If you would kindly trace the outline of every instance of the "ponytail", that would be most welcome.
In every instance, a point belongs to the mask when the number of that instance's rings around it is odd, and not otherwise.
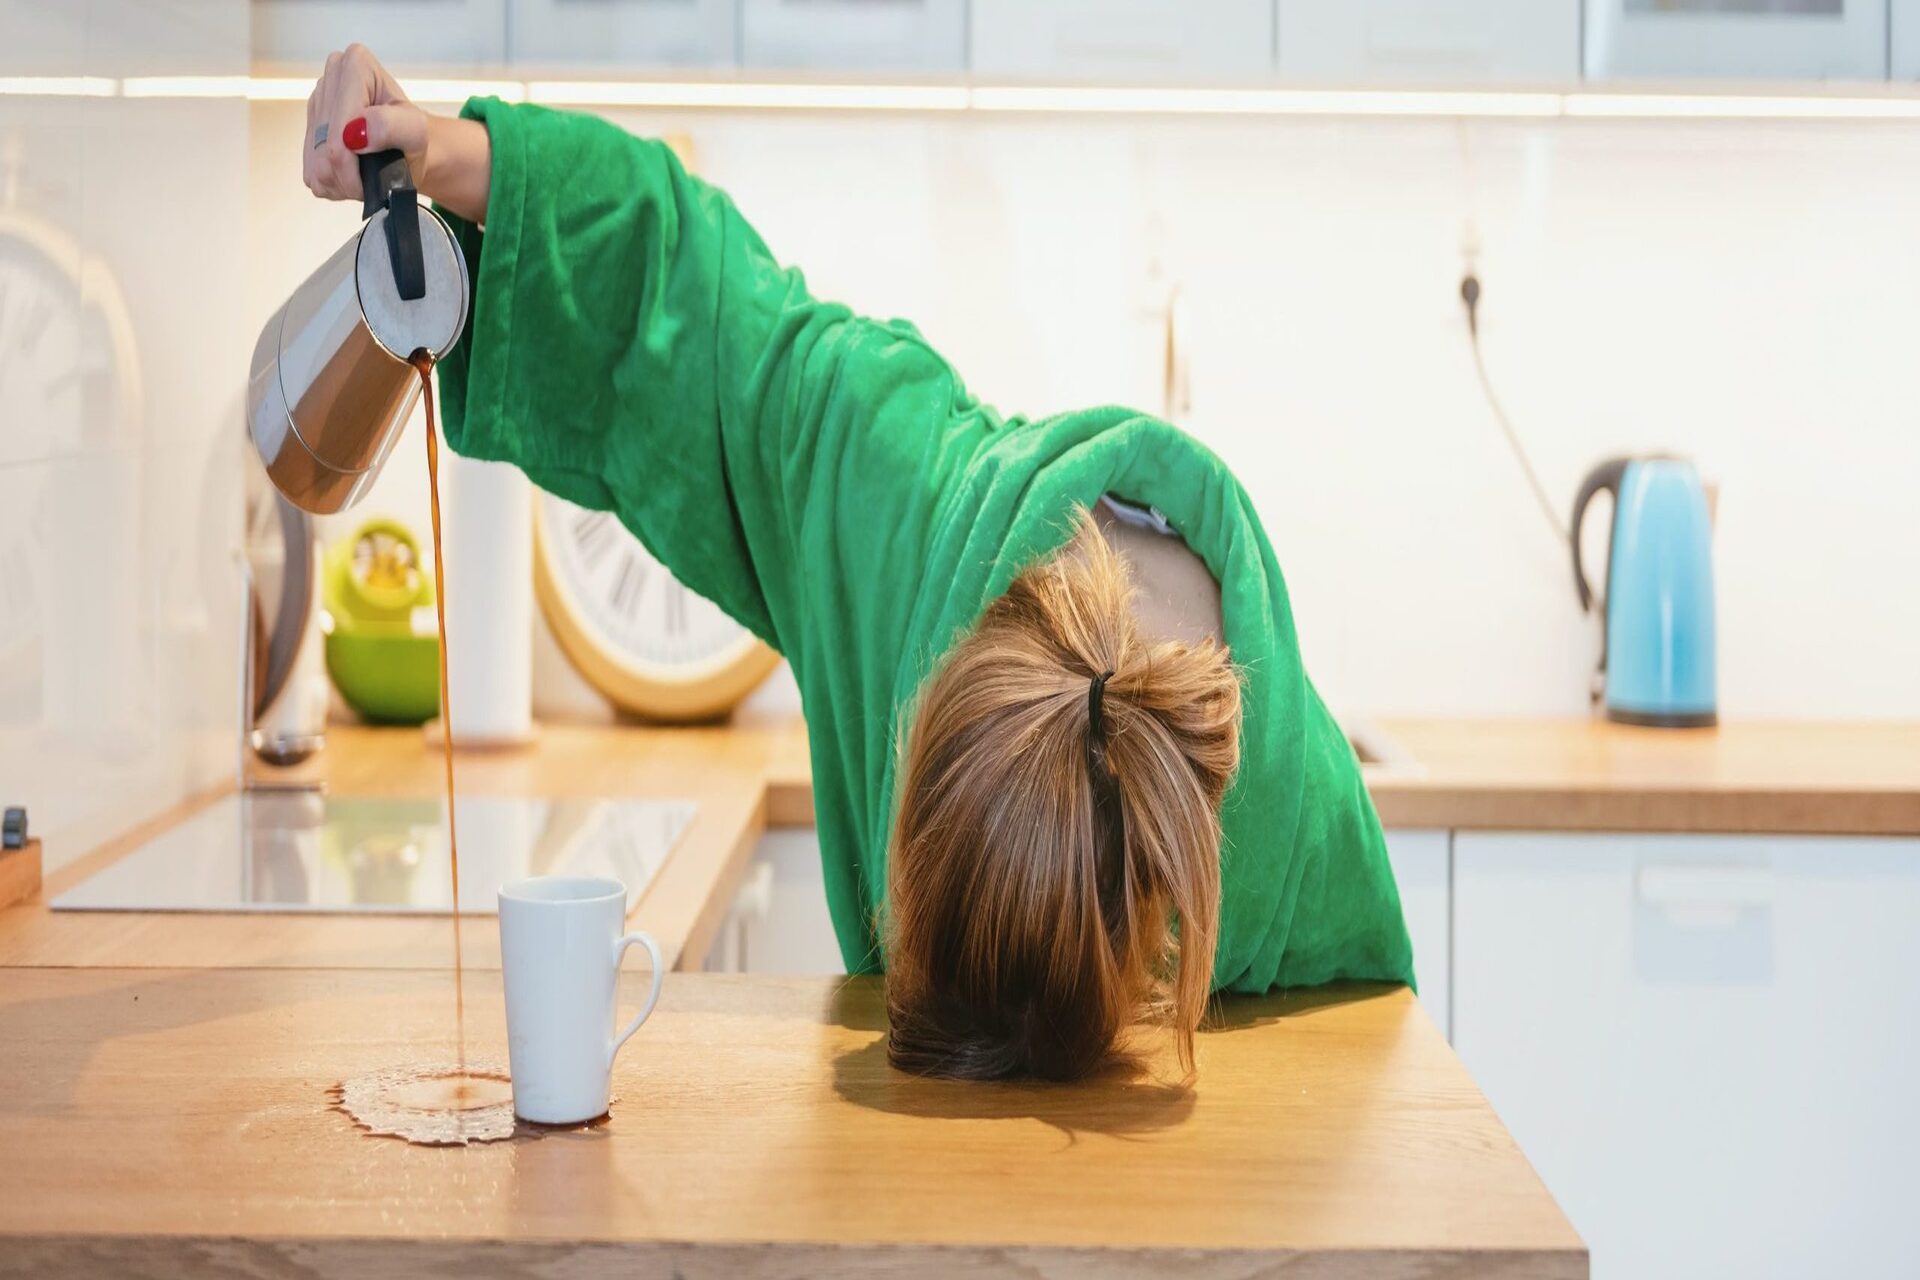
[[[1238,761],[1239,683],[1225,650],[1216,644],[1148,643],[1137,628],[1125,563],[1082,510],[1068,546],[1020,575],[955,648],[921,692],[905,746],[889,875],[887,991],[890,1059],[903,1070],[965,1078],[1078,1078],[1122,1057],[1126,1031],[1144,1015],[1172,1029],[1183,1066],[1193,1070],[1193,1037],[1208,1002],[1219,915],[1219,807]]]

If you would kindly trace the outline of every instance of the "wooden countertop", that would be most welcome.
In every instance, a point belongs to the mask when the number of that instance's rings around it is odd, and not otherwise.
[[[1920,835],[1920,724],[1901,722],[1734,722],[1715,729],[1677,730],[1623,726],[1596,719],[1435,720],[1389,719],[1374,724],[1409,761],[1366,770],[1368,787],[1384,825],[1399,828]],[[777,825],[811,824],[810,770],[802,736],[791,739],[769,761],[769,803]]]
[[[886,1065],[877,983],[681,975],[668,982],[659,1011],[616,1063],[613,1118],[602,1126],[464,1149],[429,1149],[365,1135],[327,1105],[328,1086],[361,1072],[445,1057],[451,1033],[447,974],[400,970],[48,968],[5,972],[0,995],[0,1270],[13,1274],[180,1274],[346,1276],[413,1274],[784,1276],[813,1273],[1022,1275],[1585,1276],[1582,1244],[1437,1031],[1404,989],[1345,989],[1235,1002],[1200,1040],[1194,1088],[1119,1077],[1064,1087],[958,1084],[905,1077]],[[497,972],[469,976],[468,1033],[476,1054],[504,1044]],[[645,975],[630,975],[623,999],[633,1002]]]
[[[534,746],[518,751],[461,753],[456,767],[461,794],[691,798],[695,815],[654,879],[638,897],[630,919],[654,935],[674,968],[698,969],[731,905],[732,896],[768,823],[771,775],[791,776],[806,756],[805,728],[796,717],[719,727],[669,730],[606,726],[544,726]],[[0,911],[0,967],[62,965],[190,967],[452,968],[452,942],[446,917],[52,912],[45,902],[233,789],[228,784],[171,809],[48,874],[40,899]],[[270,771],[276,780],[319,779],[337,794],[438,796],[443,786],[440,753],[418,730],[335,727],[326,751],[295,771]],[[498,968],[497,932],[489,927],[462,930],[462,956],[469,967]]]
[[[1920,835],[1920,726],[1902,723],[1735,723],[1716,730],[1655,730],[1583,720],[1446,721],[1388,720],[1377,725],[1414,764],[1370,772],[1367,784],[1388,827]],[[796,717],[761,717],[713,728],[673,729],[576,725],[545,725],[531,750],[460,756],[460,786],[474,793],[683,797],[699,804],[693,824],[636,905],[634,920],[657,937],[678,969],[700,967],[756,845],[768,827],[812,825],[811,775],[804,724]],[[423,968],[451,964],[446,924],[438,919],[53,913],[34,902],[0,911],[0,966],[87,965]],[[323,778],[336,793],[436,795],[440,760],[418,731],[335,727],[327,751],[298,775]],[[177,807],[48,876],[48,894],[57,893],[213,799],[217,793]],[[465,963],[484,968],[499,964],[491,930],[465,930]]]
[[[1920,725],[1895,722],[1736,722],[1703,731],[1639,728],[1592,720],[1388,720],[1380,726],[1419,766],[1412,772],[1389,771],[1368,782],[1382,819],[1387,826],[1495,829],[1920,835]]]

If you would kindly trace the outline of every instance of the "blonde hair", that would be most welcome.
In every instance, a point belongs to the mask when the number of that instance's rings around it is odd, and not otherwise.
[[[1027,1075],[1072,1080],[1127,1057],[1122,1039],[1145,1013],[1173,1029],[1183,1066],[1193,1070],[1193,1037],[1209,998],[1219,916],[1219,807],[1237,765],[1240,688],[1227,652],[1218,644],[1149,643],[1137,629],[1127,565],[1080,508],[1073,537],[1060,552],[1024,571],[958,643],[920,692],[905,745],[890,862],[887,922],[889,1058],[899,1068],[923,1074],[980,1079]]]

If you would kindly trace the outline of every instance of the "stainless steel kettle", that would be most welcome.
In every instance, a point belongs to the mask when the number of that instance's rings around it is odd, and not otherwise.
[[[422,208],[400,151],[362,155],[363,226],[295,291],[264,326],[253,354],[246,407],[253,442],[275,487],[299,508],[318,514],[336,513],[358,500],[372,484],[410,415],[422,386],[410,358],[423,350],[437,360],[449,351],[462,333],[470,301],[466,261],[448,225],[430,208]]]

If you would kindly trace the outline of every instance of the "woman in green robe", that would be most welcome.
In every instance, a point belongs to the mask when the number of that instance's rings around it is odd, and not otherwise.
[[[447,442],[463,455],[512,462],[546,490],[617,516],[676,576],[786,655],[804,700],[828,904],[848,969],[887,973],[892,1060],[913,1071],[971,1077],[1084,1075],[1126,1054],[1136,1023],[1170,1025],[1186,1059],[1209,996],[1358,978],[1412,982],[1410,949],[1380,828],[1349,745],[1304,674],[1280,567],[1248,496],[1221,460],[1167,422],[1117,406],[1027,420],[982,403],[910,324],[869,319],[811,295],[799,271],[781,266],[725,194],[687,173],[668,148],[594,117],[474,98],[456,119],[423,113],[363,47],[333,55],[309,103],[305,180],[321,197],[359,199],[356,150],[396,148],[457,231],[474,285],[467,334],[439,367]]]

